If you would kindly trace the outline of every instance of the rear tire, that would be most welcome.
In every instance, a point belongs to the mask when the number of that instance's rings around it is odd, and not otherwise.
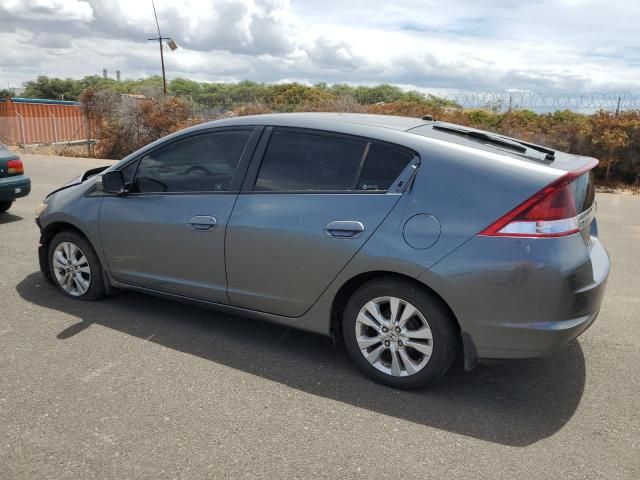
[[[375,381],[395,388],[406,389],[422,388],[434,383],[446,373],[455,358],[458,338],[456,323],[451,314],[438,298],[411,282],[395,278],[387,277],[372,280],[362,286],[351,296],[343,312],[342,331],[347,351],[358,368]]]
[[[84,237],[72,231],[64,231],[57,234],[50,242],[48,252],[48,260],[50,276],[59,291],[69,298],[80,300],[97,300],[105,297],[105,290],[103,272],[100,262],[92,246]]]
[[[11,206],[13,202],[13,200],[8,200],[10,201],[0,201],[0,213],[6,212]]]

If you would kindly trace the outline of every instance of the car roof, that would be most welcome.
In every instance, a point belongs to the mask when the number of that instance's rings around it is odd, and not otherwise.
[[[321,112],[301,112],[299,113],[282,113],[255,115],[228,118],[202,124],[203,127],[214,125],[218,126],[229,125],[256,125],[300,127],[326,129],[328,124],[336,126],[331,130],[340,131],[351,125],[367,126],[390,129],[400,131],[406,131],[430,122],[417,118],[386,115],[351,113]]]
[[[277,113],[231,117],[200,124],[185,130],[194,131],[219,127],[246,126],[268,126],[304,128],[368,137],[401,145],[419,151],[425,138],[442,142],[449,148],[455,149],[457,145],[532,163],[549,163],[541,158],[517,153],[496,145],[487,144],[472,138],[466,138],[458,134],[442,131],[436,131],[432,127],[439,125],[455,127],[466,130],[481,132],[481,130],[438,121],[412,117],[358,113],[326,112],[298,112],[294,113]]]
[[[420,139],[428,138],[438,141],[443,141],[450,148],[460,145],[482,151],[522,160],[523,157],[505,149],[451,133],[432,130],[434,125],[455,125],[437,121],[411,117],[387,115],[355,113],[321,112],[298,112],[294,113],[278,113],[231,117],[201,124],[191,127],[191,131],[216,127],[249,126],[261,125],[266,126],[305,128],[359,136],[375,138],[379,140],[399,144],[409,148],[419,150]],[[458,126],[466,130],[477,130],[466,127]],[[528,158],[529,162],[537,159]]]

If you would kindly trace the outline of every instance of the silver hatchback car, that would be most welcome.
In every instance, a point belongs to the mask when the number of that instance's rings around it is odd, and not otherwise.
[[[95,169],[46,197],[36,220],[41,231],[39,254],[41,270],[65,296],[93,301],[119,289],[130,289],[202,304],[342,339],[356,366],[375,380],[397,388],[420,388],[442,377],[460,351],[467,369],[484,359],[524,358],[550,354],[587,329],[598,315],[610,266],[609,258],[598,238],[592,169],[598,161],[486,132],[426,119],[353,114],[307,113],[266,115],[226,119],[192,127],[156,141],[106,169]]]

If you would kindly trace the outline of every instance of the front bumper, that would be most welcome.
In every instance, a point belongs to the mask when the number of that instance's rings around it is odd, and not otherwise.
[[[603,246],[596,237],[591,237],[591,247],[587,247],[582,237],[577,235],[550,240],[475,238],[434,268],[436,274],[443,277],[442,292],[457,318],[466,341],[465,350],[480,359],[525,358],[548,355],[556,351],[586,330],[597,318],[604,295],[610,267],[610,260]]]
[[[38,254],[39,266],[42,273],[46,279],[50,279],[49,271],[48,258],[48,241],[42,227],[41,222],[39,217],[36,217],[35,222],[38,227],[40,231],[40,237],[38,249]]]
[[[31,187],[31,182],[29,177],[22,175],[17,176],[0,178],[0,201],[7,201],[26,196],[30,193]]]

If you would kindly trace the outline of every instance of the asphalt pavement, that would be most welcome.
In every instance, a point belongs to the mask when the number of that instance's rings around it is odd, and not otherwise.
[[[612,271],[600,317],[586,333],[552,357],[482,366],[465,373],[460,363],[432,390],[413,392],[398,391],[373,383],[354,370],[342,349],[324,337],[136,293],[123,293],[98,302],[78,302],[63,297],[39,274],[36,250],[39,236],[32,212],[45,194],[87,169],[110,163],[103,160],[27,155],[22,157],[33,184],[31,195],[16,202],[8,214],[0,215],[0,479],[18,479],[311,478],[640,479],[640,195],[597,194],[600,236],[612,259]]]

